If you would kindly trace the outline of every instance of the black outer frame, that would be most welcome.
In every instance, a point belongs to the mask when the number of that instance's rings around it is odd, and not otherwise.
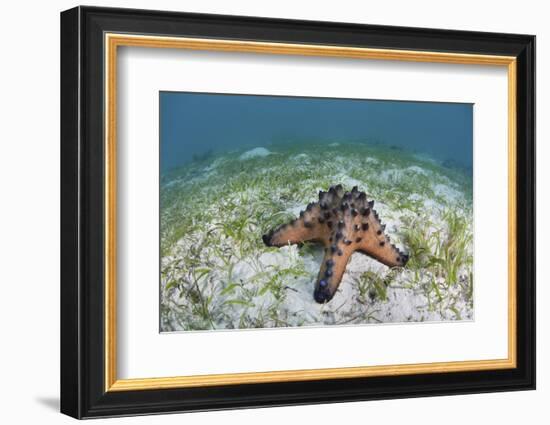
[[[535,389],[535,36],[366,25],[124,9],[85,7],[80,6],[61,13],[61,413],[80,418],[318,403]],[[328,45],[517,56],[517,320],[517,369],[489,371],[442,373],[297,382],[252,384],[198,388],[113,392],[104,392],[104,149],[103,145],[104,129],[104,53],[103,34],[111,32]]]

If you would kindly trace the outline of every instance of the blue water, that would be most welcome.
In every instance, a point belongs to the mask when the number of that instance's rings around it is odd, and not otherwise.
[[[198,159],[204,159],[211,155],[249,147],[267,147],[276,143],[310,141],[331,143],[360,142],[385,145],[429,156],[447,165],[472,171],[473,129],[473,104],[450,103],[344,99],[218,94],[178,92],[160,92],[160,101],[161,173]]]

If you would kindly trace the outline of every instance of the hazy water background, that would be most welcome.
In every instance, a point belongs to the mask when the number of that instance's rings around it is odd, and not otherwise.
[[[432,157],[447,165],[461,168],[470,173],[472,169],[473,129],[473,104],[319,98],[219,94],[176,92],[160,92],[161,174],[199,158],[243,148],[264,147],[280,143],[312,141],[324,143],[368,142],[403,149]]]

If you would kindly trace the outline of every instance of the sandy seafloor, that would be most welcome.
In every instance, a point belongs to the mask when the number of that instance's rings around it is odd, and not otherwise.
[[[473,320],[473,226],[471,172],[457,168],[448,163],[444,165],[424,155],[381,146],[335,142],[328,145],[288,145],[261,147],[204,157],[163,176],[161,183],[161,331],[340,325],[461,320]],[[406,267],[390,269],[368,256],[358,253],[352,256],[337,293],[329,303],[321,305],[313,300],[313,290],[323,253],[321,247],[311,244],[273,248],[265,247],[260,236],[270,229],[295,217],[308,203],[317,201],[318,192],[340,182],[347,191],[356,185],[371,198],[391,240],[411,257]]]

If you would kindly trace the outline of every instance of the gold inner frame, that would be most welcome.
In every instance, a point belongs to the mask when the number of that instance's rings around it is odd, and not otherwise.
[[[516,58],[512,56],[502,56],[350,47],[191,38],[168,37],[106,33],[105,38],[105,194],[105,356],[105,391],[120,391],[227,385],[380,376],[491,370],[515,368],[517,364],[516,349],[516,253],[517,249],[516,208]],[[504,359],[351,367],[202,375],[122,379],[117,379],[116,271],[117,258],[116,227],[116,182],[117,64],[117,50],[119,46],[240,52],[272,54],[337,57],[347,58],[501,66],[507,67],[508,77],[508,299],[508,356]]]

